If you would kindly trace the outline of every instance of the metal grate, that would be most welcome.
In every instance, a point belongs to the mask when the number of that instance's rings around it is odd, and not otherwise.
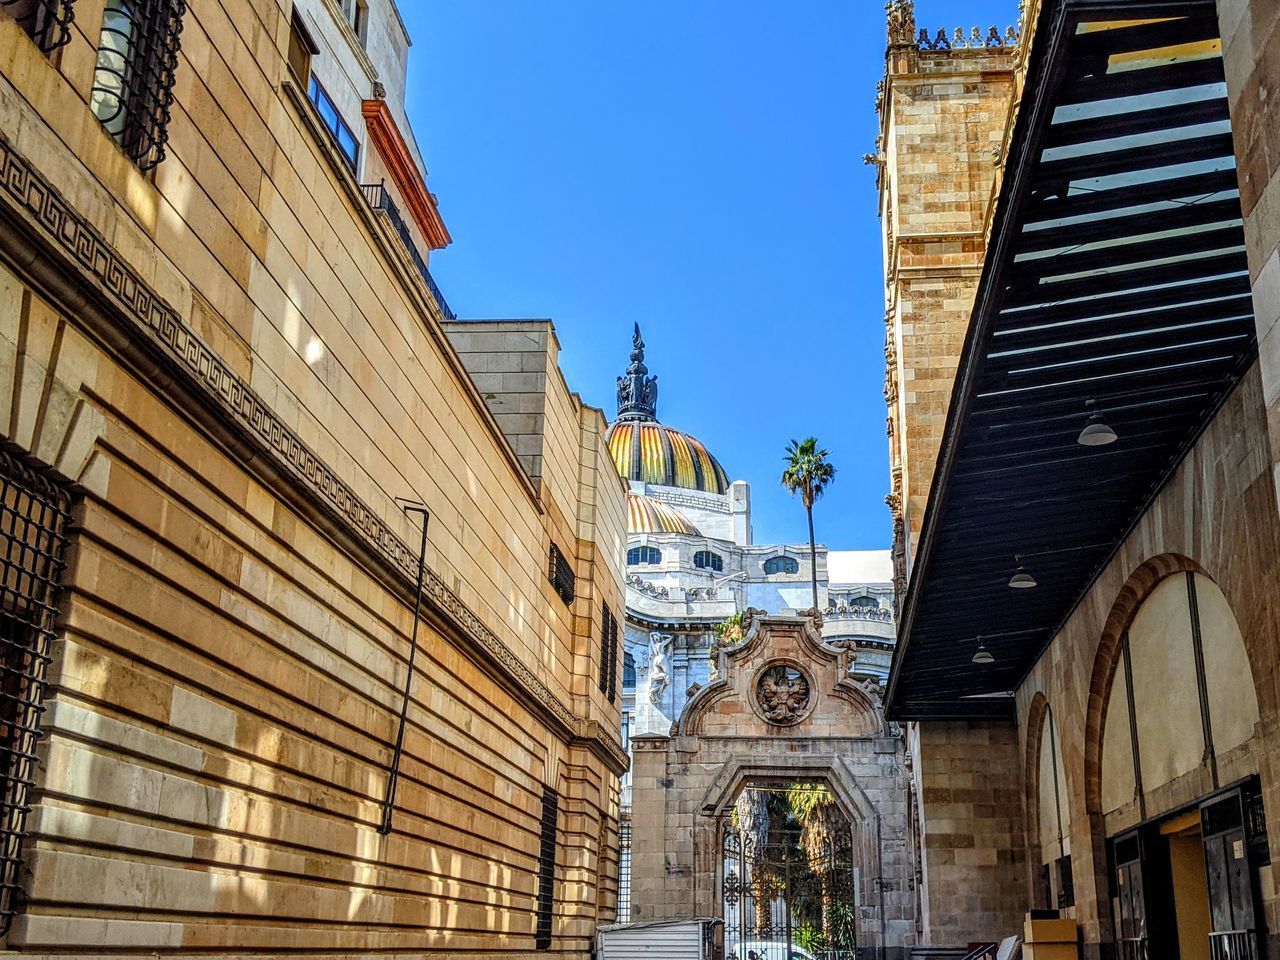
[[[40,720],[61,579],[68,541],[65,531],[70,520],[70,495],[58,485],[0,450],[0,933],[6,931],[19,906],[19,877]]]
[[[558,794],[552,787],[544,787],[540,825],[540,849],[538,865],[538,882],[535,948],[541,951],[550,949],[552,942],[552,930],[558,807]]]
[[[182,19],[186,11],[186,0],[107,0],[91,97],[94,114],[141,170],[149,170],[160,163],[165,155],[175,76],[178,65]]]
[[[553,542],[550,546],[548,569],[548,577],[556,592],[567,605],[572,605],[576,595],[576,577],[569,561],[557,545]]]
[[[67,43],[70,38],[70,25],[74,18],[73,0],[0,0],[0,10],[16,21],[46,55]]]
[[[425,261],[419,252],[415,241],[396,204],[383,184],[367,184],[360,187],[371,208],[382,211],[386,216],[394,231],[400,239],[414,265],[446,320],[457,321],[456,317],[433,278]]]
[[[610,703],[616,701],[617,685],[617,673],[619,646],[618,639],[618,623],[609,606],[604,603],[602,611],[600,673],[598,686],[601,693],[605,693]]]
[[[1212,960],[1260,960],[1261,954],[1258,935],[1252,931],[1228,931],[1226,932],[1214,932],[1209,935],[1210,956]]]
[[[618,892],[616,914],[616,921],[620,923],[630,922],[631,902],[631,857],[632,851],[631,822],[629,819],[619,822],[619,857]]]

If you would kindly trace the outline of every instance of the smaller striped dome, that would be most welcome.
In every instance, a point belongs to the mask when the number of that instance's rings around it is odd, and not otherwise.
[[[691,536],[700,536],[699,532],[686,517],[670,506],[652,498],[630,492],[628,496],[628,532],[632,534],[681,534]]]

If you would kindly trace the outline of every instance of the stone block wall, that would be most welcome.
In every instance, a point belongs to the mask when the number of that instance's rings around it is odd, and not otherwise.
[[[967,329],[984,253],[986,229],[1012,103],[1014,50],[1005,48],[927,51],[911,46],[891,46],[880,106],[880,212],[885,234],[886,282],[886,395],[891,433],[891,506],[901,526],[903,562],[909,567],[928,497],[962,343]]]
[[[910,740],[920,824],[920,866],[924,891],[922,910],[922,943],[942,947],[963,947],[971,942],[999,940],[1020,932],[1027,905],[1024,827],[1022,809],[1022,769],[1017,727],[1007,722],[925,722],[913,724]]]
[[[554,366],[550,328],[544,329],[541,473],[536,485],[443,330],[440,306],[288,77],[289,5],[222,0],[187,5],[166,160],[144,176],[87,108],[103,2],[81,0],[67,47],[46,59],[6,14],[0,28],[0,439],[73,485],[78,503],[22,884],[23,909],[3,945],[30,953],[313,953],[524,956],[533,951],[542,789],[559,791],[552,945],[561,956],[587,957],[595,924],[612,920],[620,750],[618,706],[598,690],[602,603],[621,613],[625,494],[603,446],[604,417],[570,392]],[[392,833],[378,833],[413,631],[420,520],[401,511],[396,498],[420,500],[430,509],[422,616]],[[566,604],[546,576],[550,542],[560,546],[578,574],[575,598]]]

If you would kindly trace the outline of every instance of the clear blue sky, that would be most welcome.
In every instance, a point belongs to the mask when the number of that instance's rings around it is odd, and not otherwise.
[[[874,86],[883,73],[884,17],[881,0],[647,0],[399,0],[411,36],[409,113],[454,244],[432,257],[432,272],[460,317],[551,317],[558,329],[569,386],[613,417],[615,379],[626,365],[633,321],[643,326],[650,367],[660,378],[660,419],[706,442],[732,477],[752,483],[756,542],[804,542],[807,537],[803,509],[777,485],[787,439],[815,435],[833,452],[837,481],[815,511],[819,539],[838,549],[886,549],[891,541],[883,379],[883,268],[874,176],[859,158],[874,148]],[[920,26],[1005,25],[1016,19],[1016,0],[917,0]]]

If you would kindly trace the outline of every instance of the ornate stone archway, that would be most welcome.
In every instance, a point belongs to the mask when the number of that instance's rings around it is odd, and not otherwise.
[[[717,680],[695,693],[668,735],[634,739],[632,900],[634,920],[720,916],[722,833],[735,800],[745,785],[796,782],[825,782],[853,826],[855,859],[860,878],[857,897],[859,946],[866,956],[898,960],[915,941],[915,897],[909,819],[909,789],[905,745],[897,730],[885,723],[877,689],[851,679],[849,652],[824,644],[813,619],[754,616],[742,643],[720,652]]]

